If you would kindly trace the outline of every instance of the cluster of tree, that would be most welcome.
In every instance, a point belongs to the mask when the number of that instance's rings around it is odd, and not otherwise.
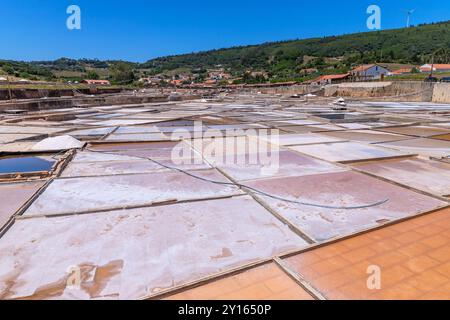
[[[79,59],[79,60],[67,58],[62,58],[52,61],[33,61],[29,63],[34,65],[48,68],[52,70],[75,71],[86,72],[86,68],[90,68],[105,69],[109,68],[111,62],[107,61],[103,61],[96,59]]]
[[[54,75],[48,68],[42,67],[28,63],[24,62],[11,61],[1,60],[0,63],[0,67],[3,71],[5,73],[12,76],[23,78],[27,79],[36,80],[43,78],[49,80],[54,79]]]
[[[36,61],[30,62],[31,65],[48,68],[48,69],[55,70],[74,71],[85,72],[85,66],[83,65],[77,60],[66,58],[62,58],[52,61]]]
[[[113,84],[122,85],[127,85],[133,83],[137,78],[132,63],[129,63],[121,61],[120,62],[116,62],[112,64],[110,68],[111,76],[111,81]]]
[[[265,76],[261,74],[257,74],[253,75],[249,72],[245,72],[242,77],[238,79],[233,82],[235,84],[244,84],[242,83],[249,84],[254,84],[263,83],[267,81],[267,80]]]

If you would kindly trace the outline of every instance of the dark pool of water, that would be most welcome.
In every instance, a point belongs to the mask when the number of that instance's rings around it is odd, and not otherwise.
[[[316,116],[331,120],[343,120],[347,118],[349,116],[345,114],[321,114]]]
[[[50,160],[46,160],[42,158],[36,157],[17,157],[13,158],[6,158],[0,159],[0,174],[19,173],[31,172],[44,171],[50,171],[54,165],[55,161]]]

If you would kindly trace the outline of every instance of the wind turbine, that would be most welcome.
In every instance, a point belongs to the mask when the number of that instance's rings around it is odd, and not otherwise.
[[[406,11],[407,15],[407,23],[406,27],[409,28],[410,26],[410,22],[411,16],[415,11],[415,9],[411,9],[413,10],[408,10]]]

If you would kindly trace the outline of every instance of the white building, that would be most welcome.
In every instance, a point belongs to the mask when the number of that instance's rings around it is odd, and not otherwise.
[[[423,73],[440,72],[450,72],[450,64],[426,64],[420,67],[420,71]]]
[[[390,70],[377,64],[370,64],[366,65],[362,65],[350,71],[350,73],[353,79],[357,81],[366,81],[383,79],[385,77],[390,73]]]

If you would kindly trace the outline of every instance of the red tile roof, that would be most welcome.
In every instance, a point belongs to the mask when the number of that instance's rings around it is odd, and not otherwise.
[[[411,73],[413,69],[414,68],[402,68],[397,70],[396,70],[391,73],[397,75],[408,73]]]
[[[172,80],[171,83],[175,85],[179,85],[183,84],[183,80]]]
[[[450,70],[450,64],[433,64],[433,70]],[[426,70],[431,71],[431,64],[427,64],[421,67],[419,68],[423,71]]]
[[[208,84],[215,84],[218,82],[215,80],[207,80],[203,83]]]
[[[312,81],[315,82],[316,82],[328,80],[334,80],[343,79],[347,78],[350,74],[346,73],[348,74],[327,75],[321,76]]]
[[[329,80],[338,79],[343,79],[349,76],[348,72],[347,74],[328,75],[327,75],[322,76],[323,81],[324,80],[326,80],[331,79]]]
[[[363,72],[375,66],[375,64],[368,64],[366,65],[361,65],[353,69],[352,72]]]

